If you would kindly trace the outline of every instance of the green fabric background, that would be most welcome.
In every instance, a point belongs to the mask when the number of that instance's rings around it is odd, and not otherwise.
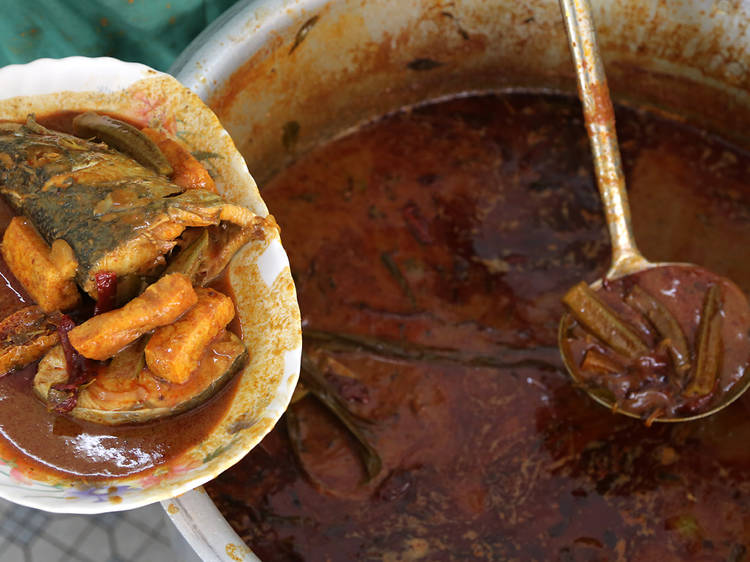
[[[0,66],[15,63],[24,63],[42,57],[60,58],[73,55],[94,56],[111,56],[128,61],[140,62],[165,72],[179,54],[208,24],[237,0],[0,0]]]

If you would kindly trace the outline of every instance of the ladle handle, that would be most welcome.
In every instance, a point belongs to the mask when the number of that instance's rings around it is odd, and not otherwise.
[[[597,181],[611,240],[612,250],[612,264],[606,277],[618,277],[642,266],[646,262],[637,249],[631,225],[630,211],[616,133],[614,113],[603,65],[599,53],[589,0],[559,0],[568,36],[570,48],[575,64],[580,98],[582,103],[586,127],[592,151]]]

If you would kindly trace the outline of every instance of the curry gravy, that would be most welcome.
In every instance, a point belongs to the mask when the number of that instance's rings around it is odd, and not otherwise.
[[[612,414],[571,384],[556,347],[562,295],[581,278],[590,282],[602,276],[609,264],[609,247],[578,99],[556,95],[513,94],[455,99],[397,113],[309,153],[263,188],[263,196],[280,224],[299,294],[307,350],[327,353],[359,378],[330,377],[352,410],[372,422],[363,427],[384,461],[381,473],[368,483],[350,437],[311,396],[292,406],[299,421],[301,446],[296,459],[283,420],[245,459],[207,485],[209,493],[244,540],[262,560],[663,560],[743,560],[750,542],[750,393],[717,415],[692,423],[647,427],[640,421]],[[649,260],[693,262],[733,279],[746,293],[750,288],[750,156],[701,131],[630,109],[617,108],[617,120],[637,239]],[[352,334],[376,344],[366,348],[348,343]]]

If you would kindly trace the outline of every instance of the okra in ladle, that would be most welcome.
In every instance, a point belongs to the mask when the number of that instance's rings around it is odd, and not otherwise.
[[[598,48],[588,0],[560,0],[576,71],[587,131],[591,145],[596,176],[612,244],[612,263],[604,278],[589,285],[581,282],[569,290],[562,299],[567,309],[560,324],[558,341],[565,365],[572,377],[593,399],[619,413],[643,419],[646,423],[688,421],[718,412],[740,396],[750,385],[748,366],[750,359],[750,307],[744,293],[731,281],[698,266],[684,263],[651,263],[641,255],[635,243],[616,134],[613,108]]]

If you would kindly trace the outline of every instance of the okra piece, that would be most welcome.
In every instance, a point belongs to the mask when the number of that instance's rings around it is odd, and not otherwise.
[[[73,128],[76,135],[83,138],[97,137],[111,147],[127,154],[141,164],[148,167],[165,176],[171,176],[173,172],[172,167],[154,141],[135,127],[126,122],[93,112],[85,112],[75,117],[73,121]]]
[[[585,371],[596,372],[606,374],[613,374],[622,372],[623,368],[609,357],[593,349],[589,349],[586,353],[581,364],[581,369]]]
[[[200,235],[181,251],[174,260],[173,259],[164,274],[175,273],[181,273],[189,277],[194,286],[196,284],[198,273],[205,260],[207,259],[207,253],[209,246],[209,236],[207,230],[203,230]]]
[[[686,337],[679,324],[668,308],[639,286],[635,284],[624,300],[630,306],[645,316],[654,326],[669,352],[676,372],[681,375],[685,375],[691,368],[690,353]]]
[[[704,396],[712,392],[715,386],[721,360],[721,305],[720,290],[718,285],[711,285],[705,295],[697,334],[696,351],[696,364],[694,373],[683,393],[685,397],[697,397]]]
[[[614,350],[629,359],[635,359],[648,353],[648,348],[638,335],[605,304],[594,293],[585,282],[579,282],[566,293],[562,300],[576,319],[580,323],[594,335]]]
[[[334,415],[358,442],[360,455],[366,470],[368,481],[374,478],[382,468],[382,461],[378,453],[361,430],[356,416],[351,412],[343,401],[327,382],[313,361],[307,354],[303,353],[300,377],[309,391],[313,395]]]

